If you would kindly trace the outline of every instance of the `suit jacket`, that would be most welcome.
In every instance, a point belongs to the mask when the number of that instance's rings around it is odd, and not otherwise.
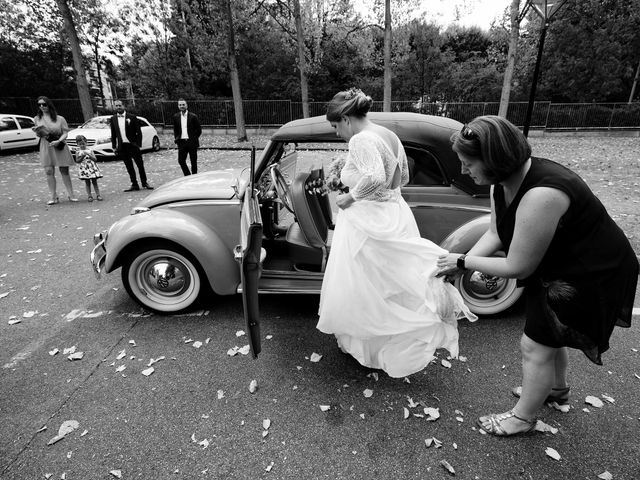
[[[141,147],[142,141],[142,135],[140,123],[135,115],[125,112],[125,134],[130,143]],[[116,151],[119,151],[123,143],[122,137],[119,126],[117,114],[113,114],[110,120],[112,148]]]
[[[187,111],[187,132],[189,139],[189,141],[194,143],[196,147],[199,147],[199,138],[202,132],[201,126],[197,115]],[[182,135],[181,120],[181,114],[180,112],[173,115],[173,124],[175,143],[178,143]]]

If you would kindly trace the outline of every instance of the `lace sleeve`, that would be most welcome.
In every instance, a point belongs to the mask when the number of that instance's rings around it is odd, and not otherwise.
[[[410,179],[408,165],[408,161],[407,156],[401,143],[400,148],[401,150],[398,158],[401,171],[401,186],[408,184]]]
[[[353,188],[349,189],[351,194],[355,200],[364,199],[374,197],[377,191],[385,188],[386,178],[385,170],[383,160],[380,152],[375,146],[373,141],[361,135],[356,135],[349,141],[349,147],[350,159],[356,169],[360,172],[361,177]]]

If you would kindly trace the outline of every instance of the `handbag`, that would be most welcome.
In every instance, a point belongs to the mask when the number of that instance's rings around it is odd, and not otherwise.
[[[46,136],[46,140],[51,143],[52,142],[57,140],[61,137],[60,136],[55,134],[51,133]],[[58,150],[62,150],[65,148],[66,144],[64,141],[60,141],[56,146],[53,147],[57,149]]]

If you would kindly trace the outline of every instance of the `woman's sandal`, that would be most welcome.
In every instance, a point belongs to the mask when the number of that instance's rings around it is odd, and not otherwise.
[[[537,421],[536,417],[530,420],[522,418],[515,414],[513,410],[500,414],[492,414],[488,416],[478,418],[477,423],[481,430],[492,435],[499,436],[509,436],[529,433],[536,427]],[[526,424],[527,429],[511,433],[506,432],[500,423],[510,418],[514,418]],[[489,426],[487,427],[483,424],[487,421],[489,422]]]
[[[545,398],[545,403],[556,403],[559,405],[565,405],[569,403],[569,397],[570,387],[565,387],[563,388],[553,388],[551,393]],[[516,398],[520,398],[522,389],[522,386],[512,388],[511,392]]]
[[[47,202],[47,205],[51,205],[58,204],[59,202],[59,198],[57,197],[54,198],[56,199],[52,199]]]

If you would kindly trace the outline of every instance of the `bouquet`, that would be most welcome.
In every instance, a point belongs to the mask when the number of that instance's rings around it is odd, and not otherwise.
[[[337,191],[340,193],[348,193],[349,187],[343,184],[340,178],[341,172],[345,165],[345,160],[344,156],[334,158],[328,167],[328,171],[326,179],[326,185],[329,190],[333,191]]]

